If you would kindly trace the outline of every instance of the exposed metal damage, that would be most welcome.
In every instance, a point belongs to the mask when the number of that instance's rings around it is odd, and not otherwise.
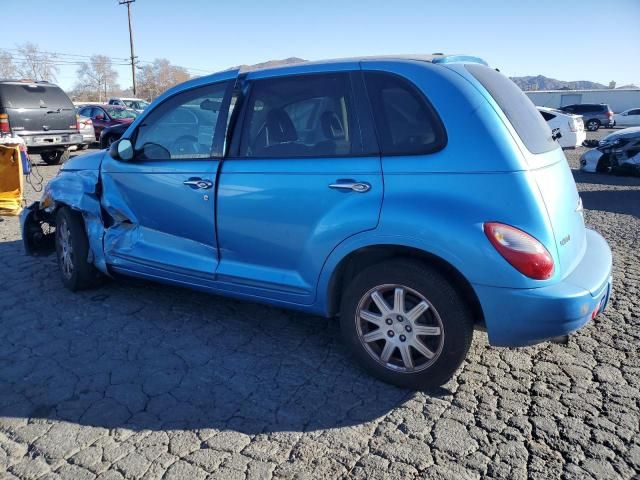
[[[102,195],[103,187],[99,169],[83,170],[76,170],[69,168],[63,168],[58,175],[47,184],[41,200],[32,204],[21,213],[21,223],[26,254],[37,256],[52,254],[55,250],[55,226],[57,209],[64,205],[82,214],[89,244],[89,262],[102,272],[109,276],[105,256],[115,246],[121,248],[136,242],[137,221],[127,205],[119,198],[111,198]]]

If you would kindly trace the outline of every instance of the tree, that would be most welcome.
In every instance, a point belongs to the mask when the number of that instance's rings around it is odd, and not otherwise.
[[[148,100],[152,100],[166,90],[191,78],[188,72],[182,67],[173,65],[166,59],[155,59],[153,63],[146,65],[140,69],[137,88],[139,96]]]
[[[612,80],[612,81],[609,82],[609,89],[615,89],[616,87],[616,82]]]
[[[19,77],[36,81],[47,81],[54,82],[59,71],[59,67],[55,63],[56,59],[55,55],[41,50],[36,44],[28,42],[18,46],[17,51],[18,62],[16,66],[16,72]]]
[[[16,77],[16,73],[17,74],[15,65],[13,62],[13,56],[8,52],[4,51],[0,51],[0,79],[10,79]]]
[[[74,89],[74,96],[79,97],[88,97],[102,101],[107,99],[109,95],[120,89],[117,81],[118,75],[117,71],[113,68],[111,59],[103,55],[92,55],[89,62],[83,62],[80,66],[77,72],[79,80]]]

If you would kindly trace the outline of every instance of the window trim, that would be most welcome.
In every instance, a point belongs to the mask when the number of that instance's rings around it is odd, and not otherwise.
[[[222,128],[227,129],[227,121],[231,99],[231,96],[238,78],[230,79],[195,86],[187,89],[181,90],[163,100],[151,110],[148,111],[143,119],[135,128],[131,135],[127,137],[132,143],[134,147],[134,156],[130,162],[135,163],[161,162],[174,161],[207,161],[216,160],[221,161],[224,157],[224,146],[227,132],[223,131],[223,135],[220,139],[221,145],[216,144],[216,136]],[[227,84],[225,89],[220,111],[220,115],[224,115],[223,119],[219,116],[213,134],[210,155],[206,158],[154,159],[143,159],[137,158],[135,147],[140,127],[146,125],[146,119],[153,114],[180,95],[197,90],[201,90],[225,83]]]
[[[360,118],[364,114],[358,93],[354,87],[354,82],[358,81],[354,77],[360,70],[340,70],[338,71],[330,71],[308,72],[278,76],[269,76],[256,79],[247,79],[245,74],[239,79],[243,83],[238,98],[240,105],[239,109],[234,110],[238,115],[234,120],[233,116],[227,134],[231,133],[230,146],[225,160],[293,160],[297,161],[314,159],[351,158],[379,156],[379,152],[367,152],[365,146],[362,133],[363,123]],[[240,152],[248,116],[248,107],[252,98],[254,85],[259,82],[296,78],[301,77],[319,76],[340,75],[345,77],[348,87],[348,92],[351,96],[352,109],[354,118],[352,122],[357,136],[352,143],[352,149],[356,149],[358,153],[302,156],[252,156],[240,155]]]
[[[446,128],[438,112],[423,91],[410,79],[400,74],[386,70],[362,69],[362,81],[365,93],[368,103],[379,152],[381,157],[409,157],[431,155],[441,151],[448,145],[448,136]],[[383,152],[380,134],[372,100],[372,95],[369,91],[367,86],[366,77],[367,73],[375,73],[388,75],[397,78],[403,84],[409,87],[423,102],[427,109],[434,128],[434,132],[436,139],[430,146],[422,151],[407,153],[387,153]]]

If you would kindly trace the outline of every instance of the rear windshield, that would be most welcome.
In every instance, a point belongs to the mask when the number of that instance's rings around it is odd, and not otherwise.
[[[0,84],[0,105],[6,108],[69,108],[73,109],[73,105],[66,94],[58,87],[54,85],[30,84],[26,83],[24,84]]]
[[[510,122],[527,149],[534,154],[547,152],[559,147],[558,143],[553,140],[551,130],[532,102],[515,83],[500,73],[488,67],[478,64],[469,64],[464,67],[477,79],[493,98]]]

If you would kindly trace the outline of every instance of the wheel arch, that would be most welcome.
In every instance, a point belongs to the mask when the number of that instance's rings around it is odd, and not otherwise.
[[[415,247],[391,244],[374,244],[361,247],[345,255],[337,264],[332,272],[327,286],[326,311],[329,316],[335,316],[338,312],[344,288],[353,277],[366,266],[392,259],[410,259],[435,268],[449,280],[461,294],[471,311],[476,325],[482,328],[484,324],[484,316],[480,302],[472,286],[462,273],[450,263],[441,257],[430,252]]]

